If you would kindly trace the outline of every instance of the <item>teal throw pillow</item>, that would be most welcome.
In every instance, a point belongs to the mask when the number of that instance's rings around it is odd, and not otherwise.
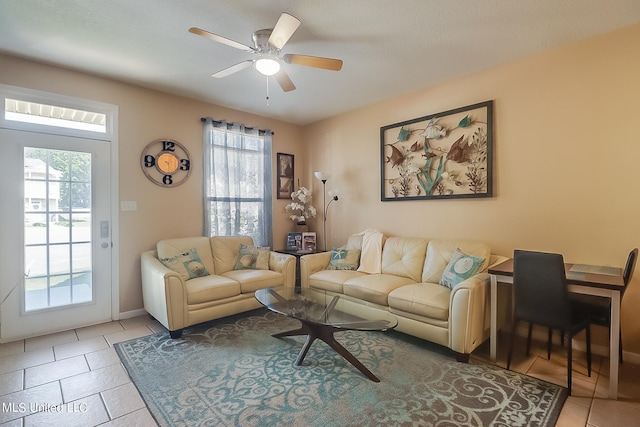
[[[477,274],[485,259],[466,254],[458,248],[453,254],[444,272],[439,284],[452,289],[461,282]]]
[[[359,266],[359,262],[361,250],[357,249],[345,249],[335,248],[332,250],[330,262],[327,269],[330,270],[356,270]]]
[[[210,274],[205,267],[195,248],[192,248],[185,252],[174,257],[161,259],[161,262],[166,266],[177,273],[185,280],[198,277],[202,277],[210,275]]]
[[[270,249],[268,248],[246,246],[241,244],[237,261],[234,269],[237,270],[247,269],[268,270],[269,266]]]

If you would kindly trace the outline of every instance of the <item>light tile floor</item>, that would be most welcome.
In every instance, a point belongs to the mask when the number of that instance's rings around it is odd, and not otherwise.
[[[640,426],[640,365],[626,362],[620,365],[619,376],[618,399],[613,401],[608,398],[609,370],[609,358],[593,355],[592,360],[592,376],[588,376],[587,371],[586,354],[573,350],[573,375],[572,395],[567,398],[557,423],[557,427],[579,426],[598,427],[621,426]],[[546,342],[532,341],[530,355],[526,357],[526,337],[517,337],[512,359],[511,369],[521,373],[563,386],[567,385],[566,349],[555,342],[552,348],[551,359],[547,360]],[[499,333],[497,364],[505,369],[508,352],[509,334]],[[487,340],[471,356],[489,362],[489,343]]]
[[[154,333],[164,329],[160,324],[146,316],[133,318],[0,345],[0,427],[19,427],[47,425],[81,426],[157,426],[130,380],[113,348],[114,343]],[[585,355],[577,352],[574,356],[574,374],[573,395],[568,398],[561,413],[557,426],[586,426],[595,427],[640,425],[640,366],[629,363],[622,364],[620,370],[619,398],[616,402],[606,398],[608,383],[608,359],[594,355],[592,378],[586,375]],[[513,370],[561,385],[566,385],[566,358],[563,347],[554,346],[551,360],[547,360],[545,344],[534,341],[530,357],[525,357],[524,338],[519,338],[514,353]],[[500,336],[498,365],[506,367],[506,336]],[[488,360],[489,349],[487,341],[471,356],[481,360]]]

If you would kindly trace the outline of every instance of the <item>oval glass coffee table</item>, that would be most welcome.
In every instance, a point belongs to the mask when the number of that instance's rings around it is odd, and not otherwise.
[[[295,362],[296,367],[301,365],[312,343],[317,339],[322,340],[372,381],[379,382],[378,378],[372,373],[354,356],[334,338],[334,333],[345,330],[382,331],[395,328],[397,324],[397,319],[387,311],[354,303],[349,303],[348,298],[337,295],[329,295],[321,290],[306,288],[299,290],[289,288],[277,291],[266,287],[255,292],[256,299],[271,311],[299,320],[301,324],[300,328],[271,335],[277,338],[288,336],[307,335],[306,341]]]

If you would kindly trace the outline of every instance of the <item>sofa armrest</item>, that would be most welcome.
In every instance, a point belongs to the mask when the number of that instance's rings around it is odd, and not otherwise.
[[[270,253],[269,266],[271,271],[282,273],[284,278],[284,286],[293,288],[295,285],[295,277],[296,261],[295,256],[271,251]]]
[[[485,322],[486,318],[485,314],[486,300],[489,294],[488,288],[489,284],[489,275],[486,273],[479,273],[465,280],[459,284],[452,290],[450,299],[449,332],[449,347],[454,351],[465,354],[469,354],[484,341]]]
[[[319,271],[326,269],[329,264],[331,256],[331,252],[323,252],[319,253],[304,255],[300,258],[300,264],[301,286],[303,288],[309,288],[309,276]]]
[[[141,254],[141,268],[144,309],[165,327],[171,331],[179,330],[187,326],[187,315],[186,311],[187,297],[185,282],[179,274],[168,268],[158,260],[156,251],[148,251]]]

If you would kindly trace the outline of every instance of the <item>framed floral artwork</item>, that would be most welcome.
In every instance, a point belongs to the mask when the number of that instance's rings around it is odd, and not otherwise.
[[[381,201],[492,197],[493,119],[493,100],[480,103],[385,126],[380,128],[381,151]]]
[[[294,155],[283,153],[277,153],[277,199],[291,199],[291,194],[294,190]]]

